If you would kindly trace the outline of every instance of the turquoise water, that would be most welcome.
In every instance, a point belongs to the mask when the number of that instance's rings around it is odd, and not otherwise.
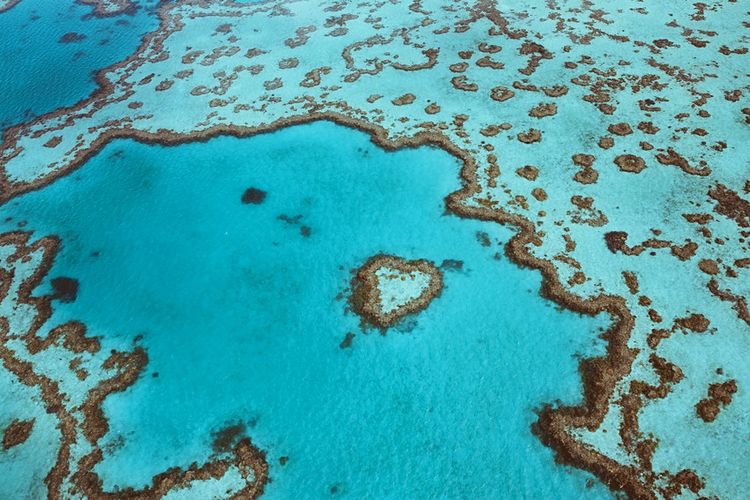
[[[146,372],[131,389],[105,401],[112,429],[102,440],[106,457],[96,468],[108,489],[145,485],[155,473],[211,458],[213,436],[224,426],[238,424],[269,456],[272,481],[265,490],[270,498],[345,496],[352,498],[473,497],[610,497],[588,474],[554,465],[551,453],[529,433],[535,409],[546,402],[579,402],[578,358],[603,352],[598,335],[608,319],[578,317],[538,298],[539,274],[516,268],[502,255],[510,230],[445,214],[442,197],[459,187],[455,159],[427,148],[390,154],[373,147],[364,134],[323,123],[244,140],[225,138],[170,149],[116,141],[79,170],[44,189],[0,206],[1,231],[34,230],[33,240],[59,234],[63,250],[37,293],[49,293],[50,279],[66,275],[80,280],[80,297],[70,304],[54,302],[55,316],[41,331],[71,319],[85,321],[102,340],[102,352],[80,355],[55,346],[26,358],[68,396],[62,405],[77,418],[71,464],[60,495],[76,499],[70,477],[89,450],[78,409],[88,390],[109,375],[98,368],[111,349],[132,349],[135,338],[151,355]],[[475,157],[482,174],[496,153],[502,174],[497,184],[480,174],[477,202],[489,194],[507,210],[537,224],[541,241],[528,250],[558,267],[561,282],[582,298],[602,293],[622,295],[635,320],[628,345],[640,350],[629,373],[615,384],[604,421],[590,432],[571,427],[578,441],[625,465],[637,460],[620,430],[619,398],[640,383],[658,384],[657,356],[675,364],[685,376],[663,399],[643,399],[636,440],[653,439],[660,444],[640,475],[655,494],[678,471],[690,467],[707,485],[696,497],[744,498],[750,427],[747,319],[739,306],[748,297],[746,216],[720,205],[710,192],[725,184],[738,204],[750,194],[747,151],[747,44],[744,3],[684,4],[634,0],[612,8],[603,2],[498,3],[512,33],[494,37],[496,19],[479,19],[462,27],[467,11],[425,4],[430,18],[409,2],[341,3],[287,2],[282,9],[230,12],[218,2],[186,2],[177,8],[186,25],[165,40],[165,58],[153,58],[128,77],[136,93],[67,122],[47,119],[28,128],[16,145],[1,152],[0,171],[14,181],[32,182],[65,167],[77,150],[130,116],[144,133],[165,127],[186,134],[218,123],[254,127],[305,112],[300,99],[326,101],[324,108],[382,125],[392,139],[434,127]],[[98,19],[76,1],[25,0],[1,16],[0,129],[83,99],[96,89],[93,72],[133,54],[143,34],[156,28],[155,0],[143,0],[137,14]],[[0,341],[4,363],[0,375],[0,434],[15,419],[35,422],[27,442],[0,452],[0,499],[42,498],[60,443],[59,421],[37,387],[10,373],[9,351],[24,359],[23,342],[12,337],[28,328],[34,311],[17,302],[15,288],[41,264],[41,254],[14,261],[14,244],[0,244],[0,335],[7,319],[11,336]],[[444,267],[446,290],[428,309],[386,332],[364,331],[346,305],[351,271],[380,251],[409,259],[462,260],[461,269]],[[698,242],[693,257],[651,247],[637,257],[609,251],[604,237],[610,231],[627,232],[630,245],[658,236],[670,244]],[[695,411],[711,384],[736,378],[739,389],[714,422],[704,422]],[[511,101],[490,100],[490,88],[518,81],[539,87],[564,84],[569,92],[557,98],[520,85]],[[673,147],[694,167],[705,161],[712,173],[704,178],[660,163],[658,155]],[[599,177],[595,184],[578,184],[572,156],[593,153]],[[612,161],[623,153],[642,155],[647,167],[641,174],[621,172]],[[352,61],[344,61],[345,47],[372,36],[402,32],[409,36],[352,50]],[[685,332],[676,321],[694,312],[711,321],[707,334]],[[607,150],[597,140],[619,121],[634,129]],[[406,74],[395,66],[423,62],[427,47],[441,49],[435,66]],[[220,57],[184,63],[181,56],[198,49],[208,53],[237,45]],[[540,128],[545,139],[532,146],[512,139],[528,127]],[[251,186],[269,193],[261,205],[241,204],[242,193]],[[286,43],[301,25],[318,26],[304,46]],[[309,70],[331,65],[316,88],[300,85]],[[503,47],[490,55],[505,68],[487,66],[481,43],[494,40]],[[189,67],[195,73],[156,93],[156,83]],[[228,105],[192,90],[219,83]],[[555,102],[558,114],[540,119],[529,114],[532,107]],[[477,93],[453,88],[455,72],[478,86]],[[674,331],[655,348],[646,339],[655,328]],[[513,174],[522,164],[539,167],[538,180]],[[736,295],[737,305],[717,297],[711,283]],[[172,493],[181,498],[212,497],[196,488]],[[607,224],[589,226],[583,216],[606,215]],[[393,103],[408,91],[417,95],[410,106]],[[483,133],[505,121],[513,128],[496,135]],[[268,51],[248,62],[245,50],[260,47]],[[622,278],[624,270],[638,278],[638,292]],[[91,376],[80,381],[72,371],[78,362]],[[543,56],[532,75],[524,70],[537,53]],[[543,44],[551,59],[527,45],[529,39]],[[224,483],[206,487],[218,492],[237,478],[235,470]],[[587,197],[596,209],[582,209],[574,196]],[[651,120],[660,131],[651,133],[638,125]],[[688,215],[703,215],[708,222],[697,226]],[[614,107],[594,111],[601,97]],[[718,275],[703,265],[716,260]],[[351,348],[338,347],[355,333]],[[351,80],[353,67],[367,71]],[[236,82],[222,87],[229,72]],[[276,77],[283,86],[267,90]]]
[[[576,403],[581,396],[576,357],[602,351],[594,337],[609,324],[606,317],[591,318],[560,310],[539,296],[540,275],[514,266],[502,253],[511,230],[446,214],[442,198],[459,187],[457,160],[442,151],[426,148],[386,153],[369,142],[368,135],[328,123],[314,123],[248,139],[225,138],[168,148],[120,140],[109,145],[82,168],[45,189],[22,196],[2,209],[14,218],[1,226],[4,232],[23,220],[36,237],[57,233],[63,246],[40,292],[47,290],[49,277],[72,276],[81,282],[77,301],[55,304],[54,322],[81,318],[106,346],[127,344],[139,334],[151,360],[136,385],[104,402],[111,429],[102,442],[109,451],[97,470],[107,488],[143,485],[164,468],[203,461],[211,454],[211,434],[229,423],[242,422],[257,445],[268,452],[272,481],[265,490],[268,498],[317,498],[331,495],[364,498],[446,497],[547,498],[609,497],[606,488],[597,482],[587,488],[588,474],[554,464],[552,453],[529,432],[537,407],[546,402]],[[444,271],[445,291],[426,310],[382,336],[376,331],[361,332],[357,316],[347,312],[346,296],[352,270],[380,251],[410,259],[463,260],[461,271]],[[269,193],[261,205],[241,204],[241,194],[251,186]],[[349,350],[338,347],[347,332],[357,334]],[[492,245],[483,247],[476,232],[487,232]]]
[[[68,1],[54,2],[47,0],[24,0],[0,16],[0,42],[4,62],[15,62],[0,65],[0,105],[0,129],[64,106],[69,106],[86,97],[98,87],[93,77],[96,71],[124,59],[136,49],[143,35],[157,27],[158,21],[153,11],[154,0],[140,1],[141,8],[134,15],[99,18],[91,16],[91,7]],[[83,34],[86,38],[72,43],[60,43],[60,39],[67,33]]]

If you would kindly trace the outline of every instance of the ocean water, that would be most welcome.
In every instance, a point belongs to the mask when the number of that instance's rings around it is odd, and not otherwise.
[[[541,404],[577,404],[582,396],[577,360],[604,352],[599,335],[610,321],[566,312],[539,297],[540,274],[512,265],[502,251],[513,229],[447,214],[442,198],[460,187],[457,160],[429,147],[388,153],[373,145],[365,134],[323,121],[246,139],[224,137],[170,148],[116,140],[72,174],[0,206],[0,233],[21,230],[61,238],[61,251],[36,294],[50,293],[53,277],[73,277],[81,286],[74,302],[53,301],[54,315],[45,328],[80,319],[101,339],[102,351],[82,362],[91,376],[79,381],[68,363],[77,355],[54,346],[32,357],[35,369],[61,384],[71,414],[102,376],[99,366],[110,350],[144,346],[151,360],[139,380],[125,392],[109,396],[103,405],[111,427],[100,443],[105,457],[95,468],[107,490],[145,486],[156,473],[214,459],[213,442],[221,428],[236,427],[268,454],[271,481],[265,489],[268,498],[610,498],[613,494],[588,473],[558,465],[529,429]],[[708,195],[720,183],[747,200],[747,74],[742,2],[684,5],[635,0],[620,5],[522,2],[498,5],[513,30],[522,29],[552,53],[531,75],[521,71],[530,63],[526,37],[490,36],[491,20],[438,34],[470,10],[429,8],[434,24],[406,2],[342,3],[334,8],[325,1],[286,3],[295,17],[238,9],[243,15],[194,16],[190,13],[225,9],[213,1],[176,7],[188,22],[166,40],[165,57],[147,62],[131,76],[137,93],[59,127],[54,119],[31,126],[22,136],[20,155],[0,158],[3,173],[16,180],[35,180],[66,164],[73,142],[93,140],[112,118],[137,117],[132,126],[150,133],[165,127],[185,134],[218,124],[255,126],[302,113],[300,95],[327,101],[331,110],[382,125],[392,137],[409,136],[431,119],[446,124],[440,131],[478,160],[481,187],[506,209],[539,224],[541,244],[528,250],[555,265],[572,292],[586,298],[603,292],[623,297],[636,321],[628,344],[640,350],[629,374],[617,382],[603,422],[590,432],[570,427],[577,439],[622,464],[633,464],[637,455],[622,442],[618,401],[638,383],[658,384],[652,354],[673,363],[685,375],[662,400],[645,398],[637,416],[640,442],[652,438],[660,444],[639,476],[654,493],[680,470],[691,468],[707,485],[696,496],[743,499],[748,461],[747,321],[706,287],[709,280],[746,299],[747,269],[736,262],[750,251],[740,225]],[[0,130],[83,100],[95,90],[94,72],[132,55],[144,34],[157,28],[156,0],[142,0],[137,14],[98,19],[75,1],[24,0],[0,16]],[[443,267],[445,290],[428,308],[385,332],[363,328],[348,306],[352,272],[376,253],[462,264]],[[35,420],[27,442],[0,453],[0,499],[46,497],[45,477],[54,464],[60,443],[59,421],[43,401],[39,387],[22,384],[6,365],[0,371],[0,433],[15,419]],[[630,245],[658,236],[675,245],[696,241],[695,256],[680,259],[666,247],[648,249],[639,257],[611,252],[603,235],[611,231],[626,231]],[[704,422],[695,411],[710,384],[736,378],[739,390],[713,423]],[[410,38],[354,50],[355,68],[382,68],[348,82],[349,64],[339,56],[348,44],[411,25]],[[214,92],[246,107],[215,106],[213,93],[193,95],[192,89],[214,85],[248,61],[245,49],[268,49],[252,60],[263,72],[241,74],[230,88]],[[169,498],[220,498],[240,480],[234,469],[213,484],[170,492]],[[569,92],[560,98],[519,88],[512,100],[499,103],[488,98],[495,85],[510,87],[518,80],[541,87],[564,84]],[[15,334],[34,316],[10,295],[0,298],[0,333],[7,317]],[[708,177],[690,175],[653,157],[673,147],[694,167],[704,159],[713,171]],[[578,184],[572,154],[593,153],[599,177],[595,184]],[[640,175],[619,171],[612,160],[625,152],[643,156],[647,167]],[[422,47],[440,48],[436,66],[407,74],[393,65],[423,62]],[[675,322],[693,312],[711,320],[706,334],[685,331]],[[450,64],[463,62],[477,93],[455,89]],[[184,63],[182,56],[196,49],[207,54],[231,43],[241,49],[234,54]],[[612,110],[597,112],[589,94],[606,79]],[[633,127],[608,150],[596,144],[619,121]],[[70,471],[89,450],[79,420]],[[189,67],[195,73],[164,91],[153,90],[161,80]],[[318,87],[300,86],[308,70],[331,64]],[[287,45],[302,24],[318,26],[304,46]],[[514,139],[529,127],[539,127],[545,140],[532,146]],[[17,284],[42,261],[39,253],[10,274]],[[488,151],[496,155],[502,173],[496,186],[487,180]],[[268,193],[262,204],[242,204],[242,193],[251,186]],[[557,104],[557,114],[540,119],[529,111],[544,102]],[[645,339],[656,328],[673,332],[655,348]],[[538,166],[538,180],[513,174],[517,166]],[[701,229],[682,215],[701,212],[711,220]],[[5,271],[13,245],[0,245],[0,272]],[[574,196],[589,197],[595,210],[575,210]],[[513,128],[493,136],[481,130],[507,121]],[[722,272],[709,275],[700,264],[715,259]],[[489,56],[480,46],[489,39],[503,47]],[[639,278],[637,293],[623,279],[624,270]],[[77,498],[68,478],[61,488],[63,498]],[[417,95],[412,105],[394,104],[407,91]],[[608,219],[600,226],[580,219],[600,213]],[[0,342],[21,357],[21,341]],[[640,121],[652,121],[660,133],[641,131]],[[453,126],[458,113],[471,115],[464,126]],[[643,110],[648,99],[658,103],[659,112]],[[505,68],[479,65],[488,56]],[[44,145],[59,132],[60,147]],[[292,55],[300,64],[280,70]],[[584,282],[568,281],[579,270]],[[278,76],[282,87],[266,88]]]
[[[94,73],[127,57],[138,47],[142,36],[158,27],[158,19],[154,12],[155,0],[145,0],[138,3],[140,7],[134,15],[99,18],[91,16],[92,8],[72,1],[24,0],[0,15],[0,46],[3,55],[0,69],[0,129],[65,106],[71,106],[97,89]],[[85,36],[69,43],[61,43],[62,37],[69,33]]]
[[[572,405],[581,398],[577,359],[603,351],[597,336],[609,323],[609,317],[584,317],[558,308],[539,297],[540,274],[514,266],[502,253],[512,231],[492,223],[461,219],[446,212],[442,198],[460,187],[458,161],[445,152],[426,147],[389,153],[373,145],[365,133],[320,121],[242,140],[226,137],[173,147],[149,146],[126,140],[113,141],[83,167],[42,190],[25,194],[3,207],[3,233],[21,223],[37,237],[57,234],[63,246],[38,293],[48,291],[50,277],[67,276],[80,280],[78,298],[70,304],[56,302],[53,323],[79,318],[107,345],[128,344],[139,334],[151,360],[137,384],[104,402],[111,429],[103,441],[106,459],[96,467],[107,489],[146,485],[155,473],[210,457],[212,433],[230,424],[242,424],[257,446],[268,451],[272,482],[266,487],[267,498],[317,498],[336,496],[355,498],[609,498],[610,492],[586,473],[554,464],[553,454],[530,433],[536,407],[557,401]],[[445,291],[428,308],[385,333],[362,329],[346,302],[352,270],[380,251],[410,259],[462,260],[462,270],[444,270]],[[268,192],[263,204],[242,204],[241,195],[249,186]],[[356,334],[350,348],[338,346],[348,331]]]

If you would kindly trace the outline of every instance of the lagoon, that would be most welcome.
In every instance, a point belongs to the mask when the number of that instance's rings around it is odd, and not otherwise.
[[[73,277],[80,282],[76,301],[55,303],[54,323],[79,318],[106,343],[128,345],[136,336],[151,358],[145,372],[133,387],[104,401],[111,429],[102,441],[107,456],[97,468],[106,489],[142,486],[165,468],[208,459],[219,430],[234,425],[268,453],[272,481],[265,490],[268,498],[427,498],[612,497],[606,488],[586,473],[554,464],[553,453],[530,433],[536,409],[547,403],[576,404],[581,398],[578,358],[602,353],[604,344],[596,338],[609,324],[608,316],[586,317],[559,308],[539,296],[540,274],[516,267],[502,252],[513,231],[493,223],[462,219],[447,212],[442,198],[460,187],[458,160],[442,151],[428,147],[387,153],[371,143],[365,133],[322,121],[245,139],[225,137],[168,148],[125,140],[114,141],[80,169],[42,190],[21,196],[4,207],[3,232],[22,226],[36,237],[58,234],[63,245],[40,293],[55,276]],[[433,261],[460,260],[463,265],[444,270],[444,292],[425,310],[385,332],[361,328],[359,318],[348,309],[351,272],[377,252]],[[250,187],[266,192],[262,203],[242,203],[242,194]],[[350,347],[339,347],[348,332],[355,334]]]

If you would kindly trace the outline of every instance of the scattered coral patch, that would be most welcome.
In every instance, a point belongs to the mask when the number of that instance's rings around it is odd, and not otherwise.
[[[341,342],[339,346],[342,349],[346,349],[351,347],[355,334],[351,332],[347,332],[344,338]]]
[[[716,419],[720,412],[721,408],[727,406],[732,402],[733,396],[737,391],[737,384],[735,380],[730,380],[726,382],[710,384],[708,390],[708,397],[701,400],[695,406],[697,415],[706,423],[712,422]]]
[[[622,122],[613,124],[608,127],[608,131],[613,134],[621,136],[625,136],[633,133],[632,129],[629,124]]]
[[[557,114],[557,105],[553,103],[541,103],[529,111],[529,116],[537,118],[541,118]]]
[[[225,427],[212,433],[212,450],[216,453],[229,453],[245,435],[246,427],[242,421],[237,423],[228,425]]]
[[[414,94],[408,93],[397,98],[392,100],[393,104],[398,106],[411,104],[412,103],[416,100],[416,96]]]
[[[245,190],[241,198],[242,204],[262,204],[268,194],[265,191],[252,187]]]
[[[524,143],[529,144],[541,141],[542,137],[541,131],[532,128],[525,132],[522,132],[517,135],[518,140]]]
[[[86,39],[86,35],[78,33],[70,32],[66,33],[60,37],[59,42],[63,44],[80,42]]]
[[[14,420],[4,431],[2,443],[3,449],[6,450],[26,442],[31,434],[34,424],[34,419],[30,420]]]
[[[52,299],[53,298],[65,303],[73,302],[77,296],[79,285],[76,279],[65,277],[59,277],[51,280],[51,284],[53,289]]]
[[[745,228],[750,227],[750,202],[742,198],[736,193],[722,184],[718,184],[708,191],[708,195],[717,203],[714,209],[715,212],[732,220],[740,227]]]
[[[645,169],[646,167],[645,161],[641,158],[635,155],[629,154],[626,154],[615,157],[614,163],[618,166],[621,171],[631,173],[639,173]]]

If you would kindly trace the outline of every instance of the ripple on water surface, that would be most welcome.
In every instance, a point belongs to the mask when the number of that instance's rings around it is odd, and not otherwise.
[[[158,20],[153,10],[158,0],[141,0],[136,14],[101,18],[91,16],[92,8],[75,2],[51,2],[47,0],[23,0],[0,16],[0,46],[4,64],[0,64],[0,95],[5,96],[0,101],[0,128],[28,120],[61,107],[74,105],[78,101],[86,98],[97,89],[94,73],[131,55],[141,42],[141,36],[158,27]]]
[[[265,490],[269,497],[320,497],[334,494],[355,497],[609,497],[600,484],[586,486],[588,474],[555,465],[552,454],[530,433],[535,408],[546,402],[578,403],[581,391],[576,354],[592,355],[592,340],[609,321],[562,311],[539,296],[539,273],[518,269],[502,253],[511,231],[491,223],[462,219],[446,213],[442,197],[459,188],[457,159],[429,147],[386,153],[373,145],[365,134],[328,123],[314,123],[248,139],[218,138],[205,143],[166,148],[119,140],[109,145],[83,168],[43,190],[27,194],[7,207],[14,220],[3,223],[5,231],[22,219],[38,235],[59,234],[63,245],[49,276],[71,276],[80,280],[76,301],[56,304],[55,322],[78,317],[89,325],[91,334],[127,340],[141,334],[150,359],[146,372],[134,386],[104,402],[111,430],[102,442],[109,453],[97,468],[106,488],[139,486],[167,467],[203,461],[211,452],[212,434],[232,423],[243,428],[268,455],[273,480]],[[351,271],[379,252],[446,264],[443,290],[428,308],[381,335],[361,333],[358,318],[346,310]],[[264,194],[242,203],[250,187]]]

